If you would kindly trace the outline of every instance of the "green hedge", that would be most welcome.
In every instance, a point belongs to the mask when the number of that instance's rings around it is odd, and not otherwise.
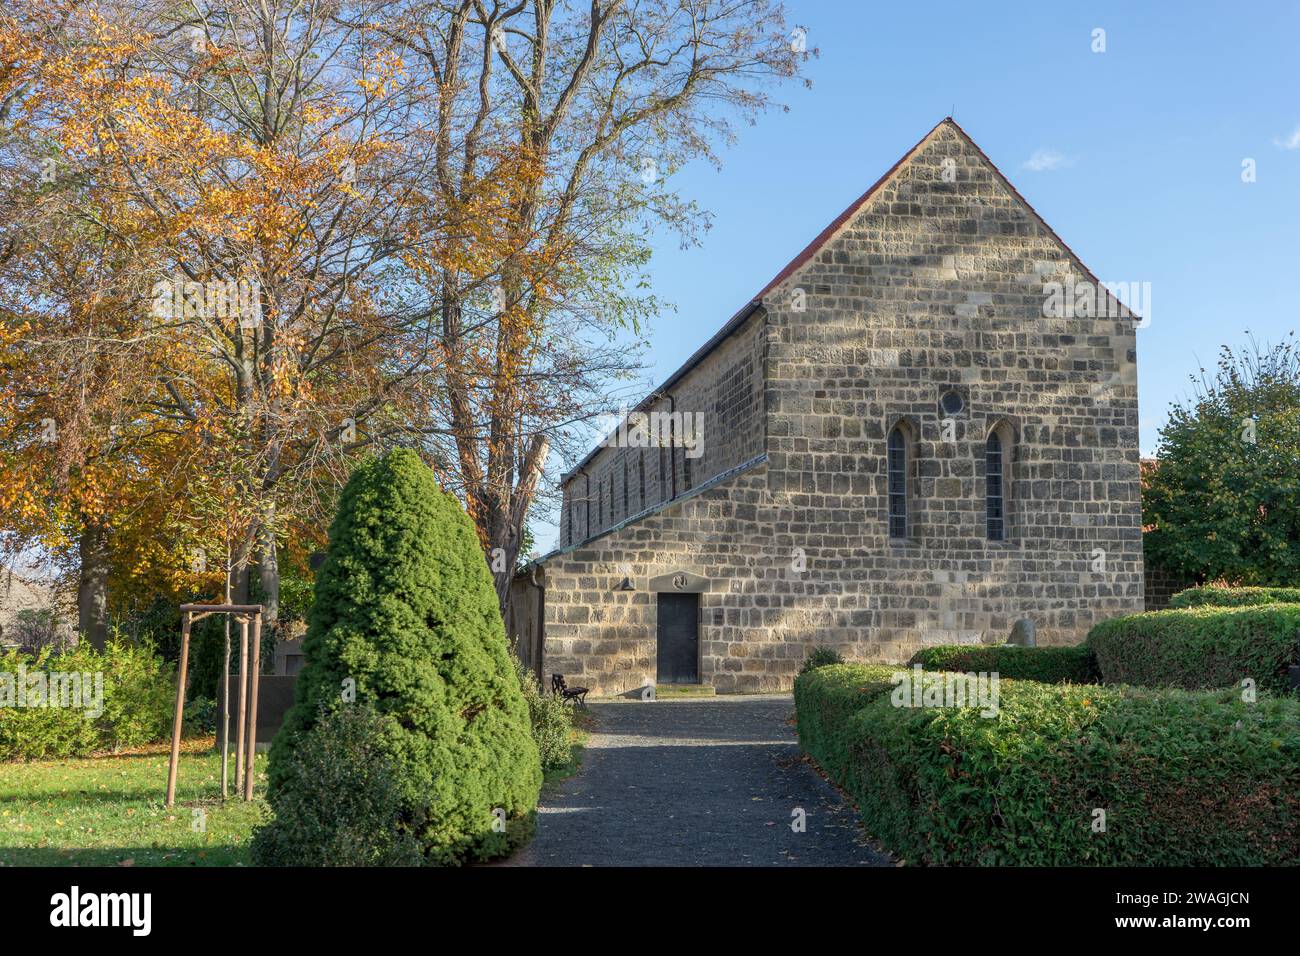
[[[1231,607],[1265,605],[1275,603],[1300,603],[1300,588],[1250,587],[1224,588],[1202,586],[1185,589],[1173,595],[1168,606],[1174,609],[1201,606]]]
[[[1232,692],[1197,692],[1001,681],[999,715],[984,719],[975,708],[894,708],[879,669],[847,665],[820,669],[797,679],[795,691],[800,745],[855,799],[868,830],[906,861],[938,864],[1075,865],[1295,865],[1300,862],[1300,701],[1265,697],[1252,706]],[[1105,832],[1092,831],[1098,808],[1105,811]]]
[[[1300,632],[1300,605],[1273,604],[1261,607],[1222,608],[1206,607],[1157,611],[1111,619],[1094,626],[1088,637],[1104,682],[1183,687],[1189,689],[1235,687],[1245,678],[1253,678],[1260,689],[1280,694],[1289,693],[1288,665],[1295,663]]]
[[[985,673],[997,673],[1002,679],[1025,679],[1051,683],[1094,683],[1099,676],[1091,649],[1085,644],[1060,647],[1023,647],[1012,645],[947,645],[928,647],[916,653],[909,663],[922,665],[925,670]]]
[[[820,667],[799,676],[795,681],[794,692],[799,737],[805,751],[815,756],[827,772],[837,779],[848,764],[848,754],[838,730],[864,704],[892,690],[891,676],[904,669],[896,666],[872,666],[857,664],[837,664]]]
[[[36,759],[86,756],[96,752],[124,749],[163,739],[169,733],[175,698],[174,671],[148,647],[114,639],[100,652],[85,644],[66,654],[52,655],[48,649],[34,655],[12,650],[0,654],[0,760]],[[50,674],[79,675],[76,684],[59,676],[59,685],[67,688],[60,705],[48,706],[56,695],[47,693],[43,707],[33,692],[42,673],[47,688],[52,686]],[[32,689],[21,700],[17,693],[20,678]],[[80,706],[71,706],[74,688],[80,695]],[[102,685],[95,676],[102,675]]]
[[[398,777],[400,770],[381,745],[393,718],[382,718],[364,703],[324,713],[321,719],[304,733],[281,770],[289,781],[278,803],[274,820],[255,830],[250,850],[257,866],[351,867],[356,866],[417,866],[424,862],[418,842],[404,823]]]

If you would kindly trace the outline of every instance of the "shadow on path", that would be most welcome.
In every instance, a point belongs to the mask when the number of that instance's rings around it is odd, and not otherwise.
[[[590,704],[596,722],[579,773],[542,794],[536,839],[507,864],[529,866],[788,866],[890,865],[890,860],[865,842],[852,808],[802,760],[793,729],[787,722],[795,710],[789,694],[655,702],[621,701]],[[799,810],[803,811],[804,832],[791,829]]]

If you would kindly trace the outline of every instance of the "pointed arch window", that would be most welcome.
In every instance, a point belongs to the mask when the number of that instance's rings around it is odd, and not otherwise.
[[[907,443],[906,436],[901,426],[895,426],[888,436],[887,445],[887,479],[889,538],[906,539],[908,532],[907,457]]]
[[[989,541],[1007,541],[1008,509],[1007,485],[1009,453],[1011,449],[1011,440],[1007,429],[1000,425],[990,432],[986,440],[985,459],[986,536]]]

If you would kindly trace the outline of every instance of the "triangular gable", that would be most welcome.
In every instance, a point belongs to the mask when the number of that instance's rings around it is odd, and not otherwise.
[[[990,158],[954,119],[946,117],[926,134],[862,195],[852,203],[824,229],[784,267],[733,317],[732,322],[752,309],[818,254],[828,244],[861,212],[889,181],[905,167],[911,159],[923,150],[938,133],[946,127],[954,131],[990,169],[1000,183],[1033,218],[1053,241],[1057,243],[1086,277],[1097,289],[1104,290],[1109,298],[1130,317],[1139,318],[1105,287],[1067,244],[1018,191]]]

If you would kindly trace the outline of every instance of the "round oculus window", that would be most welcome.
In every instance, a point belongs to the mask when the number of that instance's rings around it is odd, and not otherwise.
[[[957,391],[950,391],[943,394],[940,400],[940,405],[944,413],[948,415],[956,415],[962,412],[964,408],[964,399]]]

